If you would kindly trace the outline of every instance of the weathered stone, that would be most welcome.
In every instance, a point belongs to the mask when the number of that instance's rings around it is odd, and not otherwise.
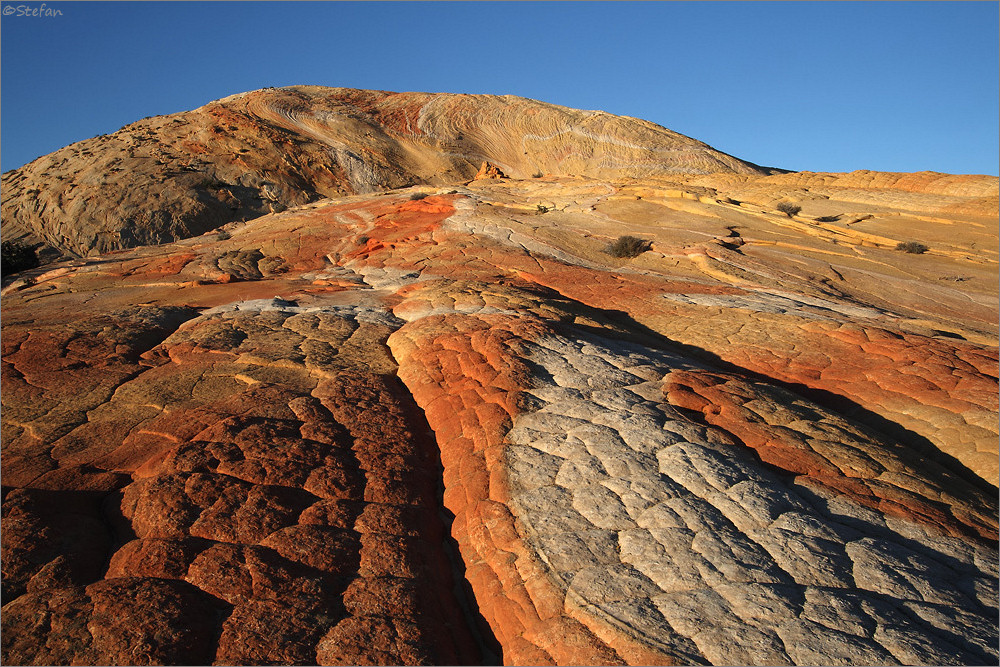
[[[997,661],[997,475],[996,226],[987,209],[997,179],[924,175],[769,175],[683,138],[612,117],[551,108],[544,118],[589,128],[567,156],[490,119],[489,99],[295,88],[245,94],[190,113],[221,129],[212,172],[229,179],[223,149],[275,124],[293,133],[349,111],[372,120],[373,136],[334,149],[339,169],[323,172],[315,136],[267,183],[258,177],[270,153],[244,155],[243,182],[211,187],[249,218],[248,187],[279,212],[211,235],[38,269],[3,291],[3,659],[5,663],[460,664],[500,659],[509,664],[934,664],[985,664]],[[605,254],[607,243],[626,231],[652,240],[654,250],[629,260]],[[90,240],[84,219],[66,243],[83,253],[147,238]],[[927,235],[933,251],[914,257],[894,250],[901,228]],[[414,181],[421,189],[307,203],[316,193],[367,192]],[[468,180],[486,154],[511,178]],[[161,120],[152,121],[164,143],[196,140]],[[390,146],[406,146],[415,164],[379,162]],[[473,157],[440,157],[432,146],[464,142]],[[804,210],[793,218],[774,212],[775,201],[800,200]],[[473,124],[490,138],[490,152],[475,146]]]
[[[490,179],[498,179],[507,178],[507,176],[495,165],[489,162],[484,161],[475,175],[473,180]]]

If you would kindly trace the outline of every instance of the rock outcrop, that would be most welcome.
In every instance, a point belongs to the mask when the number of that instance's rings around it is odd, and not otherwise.
[[[495,165],[489,162],[484,161],[472,180],[491,179],[498,179],[507,178],[507,176]]]
[[[7,281],[2,299],[3,662],[10,664],[564,664],[996,664],[998,481],[997,230],[982,202],[991,198],[986,177],[868,175],[664,174],[573,177],[500,155],[490,155],[509,177],[473,180],[472,162],[452,183],[322,199],[179,241],[56,263]],[[435,115],[447,99],[337,92],[399,136],[441,137],[442,125],[470,132],[459,95],[451,111]],[[630,260],[604,251],[622,233],[648,240],[651,248]],[[252,93],[217,105],[253,104],[284,92]],[[931,248],[916,256],[895,248],[913,238]],[[773,209],[777,200],[802,206],[795,218]],[[311,115],[284,115],[318,133]]]
[[[42,256],[78,257],[194,236],[231,222],[245,220],[326,197],[373,192],[423,183],[435,185],[470,180],[485,159],[512,176],[524,177],[540,171],[616,178],[657,174],[727,172],[755,174],[768,172],[652,123],[595,111],[581,111],[511,96],[401,93],[307,86],[294,86],[233,95],[191,111],[144,119],[112,133],[76,143],[3,175],[2,228],[4,238],[20,238],[42,249]]]

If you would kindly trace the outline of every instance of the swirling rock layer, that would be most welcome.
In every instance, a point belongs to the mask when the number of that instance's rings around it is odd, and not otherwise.
[[[659,174],[727,172],[762,174],[768,172],[652,123],[593,111],[581,111],[511,96],[400,93],[306,86],[258,90],[218,100],[193,111],[144,119],[110,134],[78,142],[3,175],[3,237],[21,237],[43,249],[43,255],[81,256],[194,236],[231,221],[245,220],[328,196],[371,192],[415,184],[440,184],[470,179],[485,159],[491,161],[506,174],[524,177],[536,173],[572,174],[619,178]]]
[[[997,247],[995,219],[975,213],[986,193],[967,184],[879,176],[864,199],[816,177],[711,175],[613,180],[526,175],[495,146],[491,158],[510,177],[326,199],[178,242],[51,265],[6,285],[3,295],[3,659],[6,664],[467,664],[501,660],[515,664],[993,664],[997,655]],[[440,136],[432,100],[414,106],[358,93],[352,103],[401,136]],[[633,259],[613,258],[604,249],[625,232],[649,239],[653,248]],[[916,256],[895,249],[914,234],[931,248]],[[282,117],[320,133],[312,117],[291,107]],[[799,201],[803,211],[790,217],[772,208],[780,200]]]

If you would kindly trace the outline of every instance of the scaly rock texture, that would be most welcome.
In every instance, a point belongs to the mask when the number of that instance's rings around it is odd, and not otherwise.
[[[453,181],[320,199],[177,241],[51,264],[8,278],[2,292],[3,663],[28,664],[995,664],[998,659],[998,481],[997,228],[989,204],[997,179],[936,175],[766,174],[727,163],[712,174],[610,171],[569,177],[559,163],[519,163],[525,139],[516,133],[466,163]],[[451,131],[473,138],[480,96],[431,97],[336,91],[394,135],[432,143]],[[218,102],[219,109],[301,94],[313,101],[279,116],[320,134],[336,115],[310,115],[329,90],[298,89],[253,93]],[[634,258],[614,258],[606,250],[623,233],[649,241],[650,248]],[[908,239],[928,245],[923,255],[896,249]],[[595,127],[614,118],[573,111]],[[802,206],[791,216],[774,208],[782,200]],[[539,119],[568,113],[539,105]]]
[[[54,664],[213,664],[364,664],[464,663],[481,659],[453,592],[455,584],[436,501],[438,456],[425,422],[393,374],[394,364],[383,348],[392,317],[362,309],[293,312],[246,307],[201,313],[142,355],[121,360],[132,373],[113,376],[114,387],[100,386],[103,402],[89,412],[64,415],[47,464],[37,458],[36,416],[4,451],[4,483],[16,486],[4,499],[4,539],[5,648],[11,661]],[[5,376],[4,390],[32,385],[51,371],[30,365],[31,351],[62,351],[27,339],[9,357],[15,381]],[[52,623],[87,628],[77,643],[37,625],[39,604],[52,610]],[[55,589],[74,602],[53,610],[50,595]],[[118,315],[125,327],[147,314],[142,310]]]

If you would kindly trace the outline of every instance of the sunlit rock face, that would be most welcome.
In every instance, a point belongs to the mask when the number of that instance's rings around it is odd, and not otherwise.
[[[378,191],[416,184],[444,184],[471,178],[485,159],[500,173],[521,177],[545,173],[619,178],[665,174],[702,174],[720,171],[743,174],[763,174],[769,172],[649,122],[593,111],[582,111],[511,96],[405,93],[305,86],[260,90],[224,98],[192,111],[144,119],[110,134],[79,142],[3,175],[3,237],[24,237],[34,245],[43,244],[47,253],[72,257],[188,238],[232,221],[245,220],[326,197]]]
[[[510,116],[476,113],[497,98],[297,89],[246,93],[190,113],[239,108],[326,139],[350,117],[411,148],[373,153],[390,166],[458,160],[441,137],[480,142],[453,173],[418,174],[419,186],[391,180],[279,202],[275,212],[186,239],[47,265],[7,280],[2,297],[3,662],[22,664],[995,664],[997,656],[997,178],[896,174],[768,174],[702,146],[649,124],[509,98]],[[624,234],[652,243],[636,257],[613,257],[608,249]],[[604,137],[606,155],[585,158],[580,137]],[[348,128],[335,141],[374,142],[384,135]],[[926,244],[924,254],[895,249],[906,240]],[[529,116],[538,145],[524,158]],[[287,153],[303,165],[313,143]],[[775,209],[783,200],[801,207],[791,215]],[[484,161],[491,177],[471,180]]]

